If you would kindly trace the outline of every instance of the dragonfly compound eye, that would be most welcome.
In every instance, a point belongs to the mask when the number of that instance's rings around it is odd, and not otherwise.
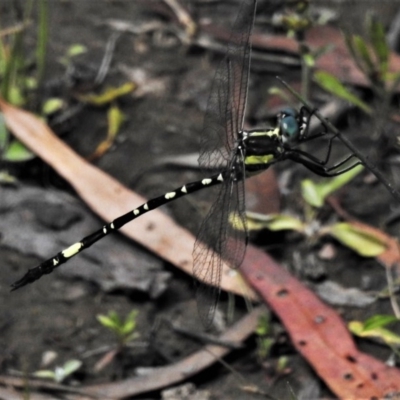
[[[288,114],[284,114],[280,121],[279,126],[281,132],[282,138],[284,142],[292,142],[297,140],[299,133],[299,125],[297,120],[295,116]]]

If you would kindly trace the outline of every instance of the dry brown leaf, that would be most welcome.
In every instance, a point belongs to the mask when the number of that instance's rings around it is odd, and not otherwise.
[[[104,220],[109,221],[146,202],[147,200],[133,192],[104,172],[87,162],[57,137],[45,123],[30,113],[13,106],[0,99],[0,107],[3,113],[8,127],[15,137],[22,142],[70,183],[82,199],[88,204],[90,208]],[[195,239],[192,234],[175,223],[174,220],[159,210],[153,210],[122,228],[121,232],[187,273],[192,274],[193,265],[192,260],[192,252]],[[256,295],[243,281],[238,273],[224,264],[222,273],[221,288],[226,291],[256,299]]]

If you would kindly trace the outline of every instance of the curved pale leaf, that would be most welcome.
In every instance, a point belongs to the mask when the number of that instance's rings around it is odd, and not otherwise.
[[[357,252],[360,255],[366,257],[374,257],[383,253],[386,249],[386,243],[377,236],[349,223],[338,223],[328,228],[328,233],[346,246]]]

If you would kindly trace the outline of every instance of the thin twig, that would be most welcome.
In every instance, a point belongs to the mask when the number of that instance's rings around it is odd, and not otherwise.
[[[193,38],[197,30],[197,26],[196,24],[187,10],[182,6],[180,4],[177,0],[164,0],[164,1],[171,9],[174,12],[178,19],[181,24],[185,26],[185,30],[187,35],[189,39]]]
[[[388,287],[389,296],[392,308],[395,315],[399,320],[400,316],[400,311],[399,306],[396,300],[396,297],[394,293],[394,284],[393,279],[391,273],[391,269],[387,267],[385,267],[386,272],[386,276]]]
[[[95,84],[98,85],[102,84],[105,78],[109,71],[110,65],[114,54],[116,43],[120,36],[120,32],[114,32],[109,39],[107,43],[105,53],[102,60],[101,64],[96,77],[95,80]]]

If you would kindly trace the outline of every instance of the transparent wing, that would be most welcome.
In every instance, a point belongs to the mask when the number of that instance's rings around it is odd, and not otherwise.
[[[256,0],[243,0],[236,20],[233,26],[230,41],[224,58],[220,63],[216,71],[207,105],[201,137],[201,149],[199,159],[200,167],[216,169],[223,168],[228,164],[236,143],[237,134],[242,129],[245,111],[250,62],[250,53],[251,49],[250,38],[255,16]]]
[[[224,260],[233,268],[240,266],[244,256],[247,242],[247,229],[245,215],[244,183],[242,179],[245,175],[243,155],[236,149],[239,132],[243,129],[249,73],[251,44],[250,39],[255,16],[256,0],[243,0],[236,20],[232,29],[232,33],[225,57],[218,66],[209,97],[201,138],[202,142],[199,163],[201,167],[223,169],[224,180],[217,197],[201,226],[193,251],[194,275],[199,282],[196,294],[199,314],[206,327],[212,322],[219,296],[222,266]]]
[[[196,292],[199,314],[205,326],[209,326],[212,322],[219,295],[222,268],[222,264],[225,260],[233,268],[239,267],[244,257],[246,246],[247,229],[244,208],[244,182],[227,179],[220,189],[218,197],[201,225],[195,244],[193,254],[193,272],[198,282],[198,286]]]

